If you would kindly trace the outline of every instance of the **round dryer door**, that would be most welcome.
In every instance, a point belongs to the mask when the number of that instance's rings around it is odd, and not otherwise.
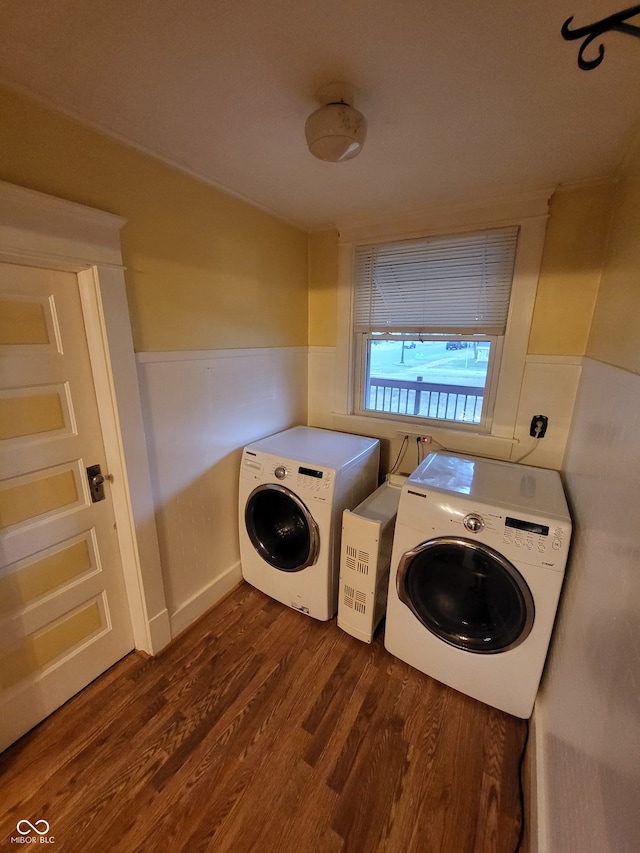
[[[482,653],[497,653],[513,648],[525,640],[532,628],[534,619],[534,602],[529,588],[516,568],[494,549],[480,543],[460,538],[443,537],[428,541],[404,554],[399,563],[396,581],[398,595],[427,629],[447,643],[469,652]]]
[[[306,506],[295,494],[285,487],[277,484],[263,484],[255,489],[248,498],[245,510],[245,522],[248,535],[253,545],[262,558],[276,569],[288,572],[300,571],[316,561],[319,549],[319,537],[318,526]]]

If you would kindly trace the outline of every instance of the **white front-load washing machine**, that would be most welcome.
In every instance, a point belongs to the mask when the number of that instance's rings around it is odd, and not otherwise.
[[[520,718],[530,718],[549,646],[563,580],[571,534],[571,521],[559,472],[486,459],[440,452],[430,454],[406,481],[401,493],[395,532],[387,606],[385,645],[390,652],[412,666],[463,693]]]
[[[243,451],[239,484],[239,521],[242,574],[245,580],[269,596],[319,620],[329,620],[336,614],[342,513],[346,509],[352,509],[377,487],[379,460],[379,440],[315,428],[298,426],[248,445]]]

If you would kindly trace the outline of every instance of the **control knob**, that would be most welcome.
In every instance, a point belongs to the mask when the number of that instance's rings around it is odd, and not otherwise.
[[[478,513],[470,513],[464,517],[463,522],[464,527],[469,531],[473,533],[478,533],[484,528],[485,524],[483,519]]]
[[[276,478],[280,480],[281,480],[285,479],[287,472],[286,468],[283,466],[278,466],[277,468],[276,466],[274,473]]]

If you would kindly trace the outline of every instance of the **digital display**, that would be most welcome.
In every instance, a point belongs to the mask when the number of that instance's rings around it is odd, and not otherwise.
[[[304,467],[299,467],[298,471],[299,473],[307,476],[314,477],[320,479],[323,477],[323,473],[324,472]]]
[[[531,533],[539,535],[548,536],[549,534],[549,527],[542,525],[521,520],[509,517],[506,517],[505,522],[505,526]]]

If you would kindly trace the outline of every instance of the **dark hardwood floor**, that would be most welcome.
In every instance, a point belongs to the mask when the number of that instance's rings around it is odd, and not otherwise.
[[[49,822],[49,850],[100,853],[144,851],[215,851],[219,853],[374,853],[512,853],[516,848],[520,819],[518,768],[526,724],[445,687],[389,655],[379,635],[371,646],[360,642],[330,623],[320,623],[285,607],[243,584],[155,658],[132,653],[0,756],[0,849],[14,848],[18,820]]]

